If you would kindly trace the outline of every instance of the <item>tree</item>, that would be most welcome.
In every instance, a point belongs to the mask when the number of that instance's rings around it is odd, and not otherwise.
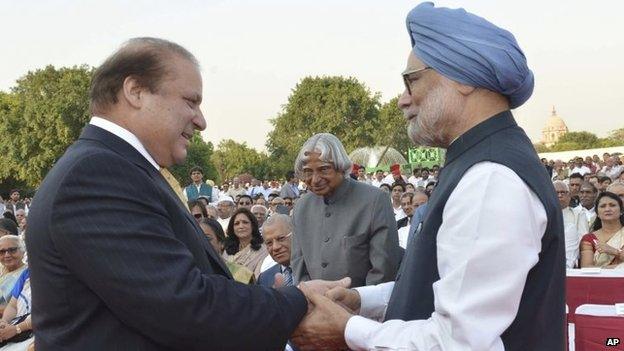
[[[271,167],[280,174],[292,169],[297,153],[308,138],[317,133],[326,132],[336,135],[341,141],[348,152],[360,147],[373,145],[376,141],[375,134],[379,132],[379,94],[372,94],[368,88],[354,78],[334,77],[306,77],[299,82],[293,90],[281,112],[270,121],[275,128],[269,133],[266,145],[271,155]]]
[[[388,102],[382,105],[379,112],[379,118],[380,126],[379,130],[375,135],[375,143],[378,145],[389,145],[399,151],[407,160],[407,153],[409,148],[414,146],[407,133],[407,125],[406,120],[402,112],[398,106],[398,101],[399,97],[395,97]]]
[[[220,142],[212,156],[212,160],[220,177],[221,181],[225,180],[244,173],[249,173],[259,179],[266,179],[269,169],[268,156],[259,152],[252,148],[248,147],[245,142],[239,143],[231,139],[227,139]]]
[[[624,145],[624,128],[620,128],[610,132],[609,135],[608,139],[612,140],[618,144],[616,145]]]
[[[11,89],[11,93],[3,95],[0,110],[0,147],[2,151],[0,158],[3,166],[0,170],[0,180],[11,176],[18,181],[23,181],[29,186],[36,187],[69,145],[78,138],[80,131],[89,119],[88,107],[89,103],[88,95],[92,69],[86,66],[56,69],[52,65],[29,73],[17,81],[17,85]]]
[[[176,165],[171,167],[171,172],[183,187],[190,182],[190,169],[195,166],[201,167],[204,173],[204,180],[211,179],[219,183],[219,175],[211,159],[214,152],[212,143],[204,141],[200,133],[196,131],[193,136],[187,152],[187,158],[182,165]]]
[[[601,141],[595,134],[585,131],[580,132],[569,132],[563,135],[551,148],[552,151],[557,151],[578,150],[596,148],[601,147]]]

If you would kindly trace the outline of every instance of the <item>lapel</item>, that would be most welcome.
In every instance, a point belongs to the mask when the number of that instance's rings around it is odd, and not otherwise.
[[[212,261],[222,269],[225,275],[231,278],[231,274],[223,260],[214,250],[203,233],[201,229],[186,207],[175,193],[161,173],[131,145],[117,136],[101,128],[88,124],[83,130],[80,136],[81,139],[98,141],[144,170],[165,192],[177,206],[181,214],[190,222],[194,229],[194,235]]]
[[[153,177],[157,182],[160,187],[164,189],[167,194],[176,204],[181,213],[182,213],[188,222],[193,226],[195,235],[208,255],[223,271],[227,276],[231,278],[231,274],[224,261],[214,250],[214,249],[207,239],[194,217],[192,217],[186,206],[182,203],[180,199],[174,192],[163,176],[152,167]]]

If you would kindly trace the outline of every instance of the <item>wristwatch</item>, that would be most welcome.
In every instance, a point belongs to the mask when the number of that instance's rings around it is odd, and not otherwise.
[[[18,326],[20,325],[16,325],[16,335],[22,334],[21,333],[22,331],[20,327]]]

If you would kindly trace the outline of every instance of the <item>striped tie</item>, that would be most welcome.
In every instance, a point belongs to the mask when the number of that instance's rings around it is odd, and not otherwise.
[[[284,279],[284,286],[293,286],[293,282],[292,271],[290,267],[285,267],[283,271]]]

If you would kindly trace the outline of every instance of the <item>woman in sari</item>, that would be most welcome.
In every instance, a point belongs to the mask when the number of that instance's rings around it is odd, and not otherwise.
[[[580,246],[581,260],[581,268],[588,267],[598,267],[610,269],[624,269],[624,216],[623,212],[624,208],[622,200],[616,194],[609,192],[603,192],[596,199],[595,205],[597,217],[592,228],[592,232],[587,234],[582,237]]]
[[[23,259],[25,251],[23,242],[19,236],[15,235],[7,235],[0,237],[0,262],[2,265],[0,272],[0,316],[4,311],[5,307],[10,300],[12,290],[17,280],[27,266],[23,263]]]
[[[239,208],[234,213],[231,218],[227,228],[227,237],[225,241],[225,252],[223,256],[226,261],[235,263],[244,266],[253,272],[256,279],[258,278],[262,262],[268,253],[260,233],[257,220],[253,214],[247,208]]]
[[[200,221],[200,226],[212,246],[219,255],[223,255],[224,248],[225,236],[221,225],[213,218],[205,218]],[[252,271],[241,265],[231,262],[226,261],[226,265],[235,280],[245,284],[251,284],[255,282],[254,275]]]

